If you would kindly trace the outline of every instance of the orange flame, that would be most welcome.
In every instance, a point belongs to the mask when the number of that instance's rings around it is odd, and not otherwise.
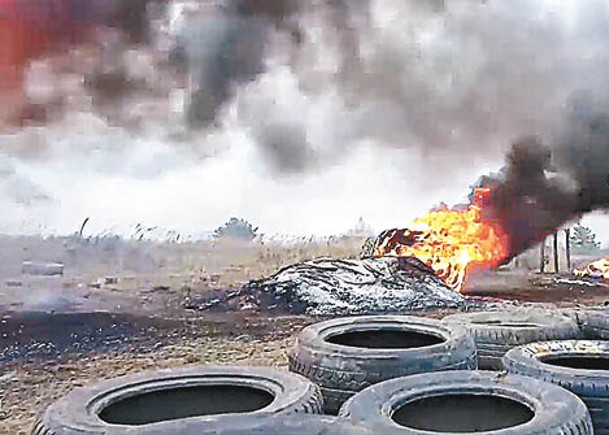
[[[609,258],[601,258],[597,260],[580,269],[575,269],[573,272],[575,276],[580,277],[587,277],[601,279],[605,280],[609,280]]]
[[[399,229],[386,231],[376,240],[373,257],[387,256],[398,257],[410,256],[415,257],[427,264],[448,286],[458,292],[462,289],[468,272],[474,269],[486,269],[498,266],[508,255],[507,241],[505,235],[497,225],[482,219],[482,209],[484,200],[490,193],[490,189],[482,188],[474,191],[474,202],[465,211],[448,209],[430,212],[424,217],[415,220],[411,229]]]

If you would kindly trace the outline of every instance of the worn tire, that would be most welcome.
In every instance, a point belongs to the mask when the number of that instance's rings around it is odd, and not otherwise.
[[[605,340],[609,339],[609,313],[605,310],[589,310],[580,312],[579,316],[584,335],[586,339],[600,339]]]
[[[390,380],[370,387],[359,393],[344,404],[340,412],[341,416],[383,427],[381,433],[389,435],[426,435],[432,433],[442,434],[483,432],[490,435],[589,435],[593,433],[590,417],[585,405],[577,396],[555,385],[517,375],[505,375],[494,372],[452,371],[416,375]],[[456,408],[451,400],[467,399],[468,394],[475,405]],[[494,396],[498,403],[486,402],[485,395]],[[419,408],[420,400],[431,400]],[[489,403],[490,413],[485,410],[485,403]],[[521,409],[527,410],[524,417],[520,416]],[[405,411],[408,416],[410,406],[410,417],[399,414]],[[500,423],[502,418],[511,422]],[[405,425],[397,424],[401,420]]]
[[[371,385],[384,380],[416,373],[444,370],[457,370],[476,369],[477,357],[474,342],[464,329],[452,328],[436,320],[404,316],[370,316],[368,317],[351,317],[326,321],[309,326],[302,331],[289,358],[290,370],[303,375],[319,385],[323,394],[326,412],[332,414],[336,413],[344,401],[357,392]],[[406,347],[382,348],[358,347],[330,342],[338,337],[357,337],[358,332],[363,338],[367,334],[411,334],[401,339],[413,336],[412,340],[431,340],[434,344],[418,347]]]
[[[592,417],[595,434],[609,434],[609,370],[609,342],[601,341],[555,341],[551,342],[535,343],[513,349],[504,356],[504,364],[508,372],[520,374],[553,383],[562,386],[580,397],[587,405]],[[605,366],[603,370],[596,370],[588,368],[573,368],[550,364],[549,359],[577,358],[577,363],[582,364],[582,358],[603,362]]]
[[[478,368],[485,370],[499,370],[503,369],[501,361],[504,354],[512,348],[533,342],[564,339],[577,339],[582,337],[581,330],[573,317],[562,312],[536,308],[522,308],[503,311],[460,313],[447,316],[442,320],[448,324],[464,327],[474,336],[479,358]]]
[[[303,377],[291,373],[268,368],[232,367],[219,367],[207,366],[147,372],[109,380],[93,386],[76,389],[48,407],[35,424],[32,433],[36,435],[55,435],[124,433],[166,421],[196,421],[203,426],[207,423],[215,425],[230,424],[231,417],[247,415],[266,415],[300,413],[322,413],[323,401],[318,387]],[[188,388],[209,388],[209,391],[193,391]],[[162,398],[154,395],[163,390]]]
[[[346,419],[320,415],[313,415],[299,414],[287,416],[237,416],[232,419],[229,424],[222,424],[211,427],[196,421],[176,422],[169,422],[157,425],[152,425],[148,428],[137,432],[137,435],[240,435],[325,435],[329,434],[336,435],[376,435],[381,433],[372,425],[363,424]]]

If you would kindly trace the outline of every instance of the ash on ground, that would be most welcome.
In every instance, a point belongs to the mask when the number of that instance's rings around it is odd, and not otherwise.
[[[189,301],[186,306],[191,309],[216,311],[235,310],[251,310],[263,312],[277,312],[295,314],[307,314],[315,316],[369,314],[465,308],[468,303],[467,299],[450,289],[434,274],[433,270],[417,259],[409,257],[401,258],[382,257],[347,260],[323,258],[308,261],[285,267],[269,278],[250,282],[238,290],[219,292]]]
[[[179,336],[183,328],[179,322],[175,321],[134,316],[129,314],[102,312],[79,312],[61,313],[39,312],[12,312],[3,314],[0,318],[2,333],[0,337],[0,365],[18,361],[31,362],[56,359],[66,354],[83,354],[89,352],[104,352],[123,351],[129,348],[137,348],[153,350]]]

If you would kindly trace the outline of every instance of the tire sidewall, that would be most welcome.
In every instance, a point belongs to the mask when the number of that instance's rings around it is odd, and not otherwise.
[[[399,406],[413,400],[446,394],[487,393],[518,401],[533,409],[535,417],[526,423],[513,427],[484,432],[489,434],[504,435],[521,435],[534,434],[553,435],[559,433],[578,433],[564,430],[567,426],[585,429],[579,434],[592,434],[590,415],[584,403],[573,394],[557,386],[518,375],[501,376],[493,372],[459,372],[452,371],[416,375],[391,380],[369,387],[347,401],[341,409],[340,415],[346,417],[379,425],[384,425],[386,429],[383,433],[395,434],[427,435],[431,432],[400,426],[389,418]]]
[[[43,414],[39,433],[44,434],[44,430],[60,433],[96,434],[117,431],[127,432],[135,430],[134,426],[110,424],[103,421],[99,416],[102,409],[123,399],[139,394],[168,389],[221,384],[247,387],[266,391],[274,396],[274,400],[267,406],[247,414],[264,415],[304,412],[304,408],[310,401],[314,412],[321,409],[321,394],[318,387],[300,375],[269,368],[233,367],[196,367],[181,369],[171,369],[132,375],[105,381],[93,386],[78,388],[50,406]],[[216,424],[224,420],[229,420],[238,414],[228,414],[190,417],[181,420],[194,420]]]
[[[609,398],[609,375],[607,371],[577,369],[548,364],[543,362],[543,358],[548,356],[557,357],[574,357],[597,356],[601,355],[609,357],[609,342],[603,341],[581,340],[561,340],[535,343],[512,349],[503,357],[503,364],[508,372],[520,374],[553,383],[566,388],[578,395],[593,397]]]
[[[299,336],[297,344],[291,353],[291,359],[297,359],[312,364],[323,364],[327,369],[346,370],[351,368],[361,371],[371,370],[376,372],[384,367],[395,367],[406,360],[416,371],[417,366],[425,365],[428,370],[439,369],[469,360],[476,355],[476,349],[472,337],[462,328],[448,327],[437,320],[406,316],[372,316],[368,317],[350,317],[322,322],[305,328]],[[329,337],[350,332],[375,330],[373,329],[385,330],[389,329],[427,334],[443,339],[442,343],[422,347],[399,349],[375,349],[345,346],[326,341]],[[408,375],[409,367],[404,366],[403,373]]]

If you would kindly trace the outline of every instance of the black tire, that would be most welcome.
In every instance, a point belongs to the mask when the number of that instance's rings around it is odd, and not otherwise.
[[[298,413],[322,413],[323,404],[319,388],[303,377],[291,373],[268,368],[234,367],[215,367],[207,366],[147,372],[114,379],[92,386],[75,389],[58,401],[49,406],[33,428],[33,435],[106,434],[117,430],[121,433],[166,421],[189,420],[217,425],[228,423],[236,415],[266,415]]]
[[[224,423],[220,425],[203,425],[197,421],[169,422],[158,425],[153,425],[143,430],[137,432],[137,435],[252,435],[355,435],[377,435],[383,433],[374,429],[374,426],[351,421],[346,419],[320,415],[313,415],[300,414],[287,416],[237,416],[232,419],[229,424]]]
[[[404,316],[371,316],[369,317],[353,317],[331,320],[312,325],[304,329],[298,337],[298,341],[289,358],[291,371],[302,374],[320,386],[324,399],[326,412],[332,414],[336,413],[344,401],[357,392],[371,385],[384,380],[416,373],[444,370],[460,370],[475,369],[477,364],[476,350],[473,340],[463,329],[451,328],[439,321],[435,320]],[[381,340],[374,344],[375,348],[369,347],[355,347],[355,341],[349,345],[337,343],[342,340]],[[382,337],[394,342],[385,341],[394,347],[383,347]]]
[[[493,372],[481,372],[453,371],[423,374],[390,380],[365,389],[345,403],[340,412],[342,416],[384,427],[383,434],[426,435],[432,433],[442,434],[483,432],[490,435],[586,435],[593,434],[590,416],[584,404],[577,396],[555,385],[517,375],[506,375]]]
[[[585,338],[588,339],[600,339],[605,340],[609,339],[609,313],[605,310],[591,311],[583,311],[579,313],[579,317]]]
[[[465,328],[474,336],[479,358],[478,367],[482,370],[503,370],[501,361],[504,354],[512,348],[533,342],[566,339],[577,339],[582,337],[582,333],[575,319],[564,312],[535,308],[523,308],[500,311],[461,313],[450,315],[442,320],[448,324],[457,325]]]
[[[609,434],[609,342],[601,341],[555,341],[551,342],[535,343],[513,349],[504,356],[504,364],[508,372],[520,374],[553,383],[562,386],[580,397],[587,405],[592,418],[595,434]]]

